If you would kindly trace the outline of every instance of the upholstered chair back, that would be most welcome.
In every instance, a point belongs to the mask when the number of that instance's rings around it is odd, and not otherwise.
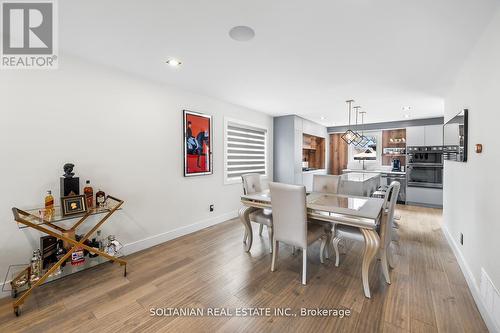
[[[248,173],[250,174],[246,174],[242,175],[243,190],[245,195],[248,195],[260,192],[262,192],[261,175],[256,173]]]
[[[274,230],[274,239],[291,245],[303,248],[307,248],[307,219],[306,196],[306,190],[304,186],[300,186],[277,183],[269,183],[270,188]]]

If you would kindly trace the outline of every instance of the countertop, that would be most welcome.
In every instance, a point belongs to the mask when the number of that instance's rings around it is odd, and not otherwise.
[[[301,172],[304,174],[313,173],[322,172],[326,172],[326,169],[311,169],[313,170],[303,171]]]
[[[367,173],[355,172],[352,172],[341,175],[341,181],[362,182],[364,182],[377,177],[381,177],[379,173]]]
[[[342,171],[345,173],[378,173],[385,174],[402,175],[406,175],[406,172],[400,171],[381,170],[366,170],[348,169],[343,169]]]

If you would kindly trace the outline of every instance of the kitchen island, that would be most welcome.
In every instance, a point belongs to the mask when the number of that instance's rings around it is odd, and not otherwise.
[[[380,185],[381,181],[381,173],[369,173],[355,172],[352,172],[341,175],[339,193],[344,194],[363,196],[371,196],[372,193],[375,192]]]

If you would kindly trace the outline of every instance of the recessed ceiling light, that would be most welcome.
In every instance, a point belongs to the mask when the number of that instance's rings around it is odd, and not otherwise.
[[[229,30],[229,35],[233,40],[240,41],[248,41],[254,38],[255,36],[255,31],[251,28],[247,26],[236,26]]]
[[[410,115],[409,114],[405,114],[404,117],[404,118],[408,118],[406,119],[410,118]]]
[[[165,62],[172,67],[178,67],[183,63],[176,59],[171,58],[173,59],[169,59]]]
[[[320,117],[321,120],[325,120],[327,118],[323,116]]]

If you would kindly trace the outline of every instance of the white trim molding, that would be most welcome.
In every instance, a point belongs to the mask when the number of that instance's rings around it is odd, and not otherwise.
[[[238,211],[231,211],[233,212],[226,213],[213,218],[203,220],[199,222],[186,226],[182,227],[156,235],[130,243],[125,244],[122,251],[124,255],[129,255],[133,253],[141,251],[163,243],[201,230],[209,227],[238,217]],[[2,292],[3,282],[0,282],[0,298],[10,297],[11,296],[10,292]],[[5,282],[9,283],[10,281]]]
[[[125,244],[122,251],[124,255],[128,255],[163,243],[198,231],[209,227],[232,219],[238,217],[238,211],[234,211],[232,212],[226,213],[213,218],[208,219],[186,226],[185,226],[159,234],[136,241],[131,243]]]
[[[494,314],[489,312],[484,299],[481,294],[480,288],[462,253],[460,250],[458,245],[450,233],[447,227],[443,223],[442,228],[443,232],[455,256],[464,275],[470,290],[472,294],[479,311],[489,331],[493,333],[500,333],[500,328],[495,319]]]

